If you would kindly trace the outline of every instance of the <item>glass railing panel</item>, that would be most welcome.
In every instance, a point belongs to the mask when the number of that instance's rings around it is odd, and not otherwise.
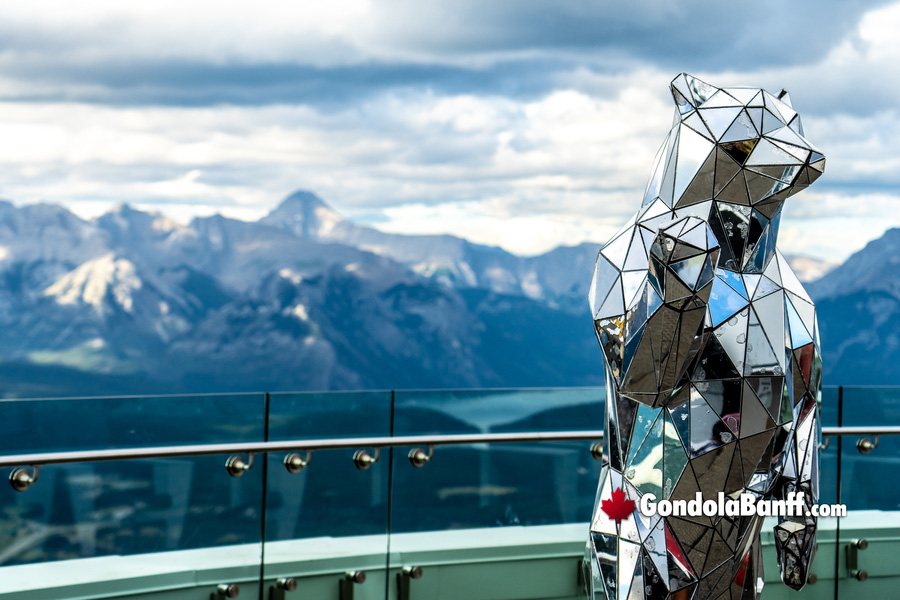
[[[857,448],[858,441],[864,437],[872,440],[872,436],[844,436],[842,445],[841,484],[842,502],[846,504],[849,510],[900,510],[900,481],[895,475],[900,467],[900,436],[879,436],[877,448],[866,454],[861,453]],[[843,387],[843,426],[873,426],[900,425],[900,387]]]
[[[355,598],[383,597],[387,547],[390,464],[390,449],[382,449],[379,460],[366,469],[356,468],[353,455],[364,447],[317,451],[311,452],[309,464],[297,473],[290,473],[283,464],[288,452],[269,453],[268,460],[265,585],[271,587],[277,579],[303,575],[297,591],[327,589],[337,599],[339,585],[354,585]],[[331,392],[327,393],[274,393],[269,398],[269,441],[373,437],[388,437],[391,433],[391,392]],[[355,584],[339,583],[347,571],[366,571],[366,582]],[[342,540],[351,537],[358,537],[352,544]],[[297,451],[305,458],[304,448],[298,446]],[[309,570],[318,572],[311,580]]]
[[[192,444],[261,441],[264,432],[265,394],[209,394],[201,395],[77,398],[0,401],[0,449],[4,454],[160,446]]]
[[[892,555],[892,546],[900,530],[900,486],[896,474],[900,468],[900,437],[891,435],[878,436],[876,447],[861,451],[857,444],[864,438],[874,442],[873,435],[843,436],[841,445],[840,482],[841,502],[847,506],[848,517],[840,520],[839,527],[841,552],[838,562],[838,598],[873,597],[890,597],[896,594],[895,578],[898,572],[895,558],[884,559]],[[853,386],[842,388],[842,423],[843,427],[894,426],[900,425],[900,387],[871,387]],[[851,548],[858,539],[866,539],[866,549],[857,549],[857,570],[865,573],[865,577],[851,572],[849,566]]]
[[[394,449],[391,530],[396,533],[467,528],[583,522],[589,521],[601,464],[592,458],[589,450],[592,440],[481,444],[437,447],[431,460],[422,468],[413,468],[408,459],[409,448]],[[601,388],[572,388],[568,389],[476,390],[420,392],[416,391],[396,392],[394,435],[518,433],[553,431],[603,430],[605,391]]]
[[[398,597],[404,586],[409,586],[410,597],[433,594],[446,584],[448,597],[488,597],[496,593],[515,597],[511,587],[502,582],[512,577],[528,586],[532,580],[508,570],[516,561],[481,565],[481,577],[469,577],[453,563],[455,551],[481,561],[484,546],[510,544],[509,531],[523,538],[546,538],[546,531],[570,522],[586,536],[602,462],[591,457],[590,448],[594,440],[578,441],[549,441],[436,446],[432,458],[421,468],[414,467],[409,460],[410,447],[396,447],[393,452],[389,597]],[[476,390],[420,392],[396,392],[394,435],[483,434],[603,430],[605,389],[570,389]],[[570,588],[577,584],[577,556],[562,560]],[[425,569],[421,581],[412,581],[403,572],[413,564]],[[541,597],[541,585],[534,585],[528,597]]]
[[[263,468],[256,466],[237,478],[229,476],[224,466],[229,455],[47,465],[40,468],[38,480],[27,490],[19,493],[6,484],[0,485],[0,565],[4,566],[109,556],[146,554],[145,566],[156,560],[171,561],[171,551],[228,546],[236,570],[242,564],[250,571],[255,563],[257,575],[261,552]],[[264,438],[265,394],[22,400],[0,401],[0,454],[15,454],[182,445],[260,442]],[[49,574],[59,568],[54,562],[47,567]],[[67,572],[79,573],[77,566]]]

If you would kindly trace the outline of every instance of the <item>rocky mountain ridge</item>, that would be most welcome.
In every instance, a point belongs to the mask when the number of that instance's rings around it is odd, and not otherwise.
[[[557,248],[540,256],[522,257],[452,236],[389,234],[348,221],[311,192],[296,192],[256,223],[213,215],[181,225],[162,216],[122,206],[93,220],[81,219],[60,206],[0,204],[0,341],[0,385],[4,396],[268,390],[601,385],[602,369],[587,310],[587,290],[599,243]],[[826,383],[830,364],[846,363],[845,348],[877,342],[891,348],[891,334],[875,333],[836,316],[847,311],[880,327],[899,309],[900,282],[882,256],[900,257],[900,232],[889,234],[809,287],[823,308],[820,325],[826,348]],[[50,373],[46,387],[34,378],[41,367]],[[853,337],[839,332],[853,326]]]
[[[573,262],[581,275],[589,273],[597,247],[560,248],[541,257],[525,258],[449,236],[396,236],[346,222],[313,194],[301,193],[291,196],[260,222],[245,222],[214,215],[184,225],[124,205],[89,222],[57,206],[0,204],[0,340],[0,359],[7,365],[36,365],[91,373],[115,387],[124,376],[170,392],[593,384],[601,381],[591,328],[584,326],[586,283],[571,274]],[[40,388],[39,383],[0,379],[7,397]],[[55,388],[45,394],[118,393],[116,389]]]

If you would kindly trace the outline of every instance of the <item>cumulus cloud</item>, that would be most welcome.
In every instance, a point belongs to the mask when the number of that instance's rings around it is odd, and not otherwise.
[[[843,235],[856,248],[894,223],[877,215],[896,206],[900,181],[892,147],[900,126],[895,100],[900,83],[889,76],[900,55],[893,32],[900,24],[900,5],[850,2],[780,4],[769,0],[742,6],[699,0],[677,3],[641,0],[627,7],[574,1],[423,2],[351,0],[333,3],[159,1],[151,4],[67,3],[4,3],[0,33],[0,195],[18,202],[52,200],[90,216],[119,201],[160,210],[181,220],[217,212],[244,219],[261,216],[293,188],[313,189],[347,216],[400,232],[450,232],[524,253],[536,253],[562,243],[605,240],[637,207],[653,156],[671,121],[673,107],[666,85],[679,70],[689,70],[717,85],[761,85],[773,90],[789,87],[811,139],[829,156],[826,176],[788,204],[782,239],[788,251],[832,256],[836,246],[821,241]],[[850,197],[858,219],[846,220]]]
[[[221,103],[256,104],[288,102],[327,104],[404,87],[423,87],[449,94],[489,92],[515,96],[545,93],[557,88],[559,74],[584,66],[605,73],[628,73],[640,62],[676,72],[684,68],[713,70],[810,65],[829,52],[837,41],[852,37],[863,7],[872,8],[876,3],[801,0],[788,5],[772,0],[744,4],[740,7],[711,0],[687,0],[676,3],[653,0],[635,0],[626,7],[613,3],[585,3],[580,0],[498,0],[488,3],[472,0],[426,3],[410,0],[351,0],[329,3],[289,3],[273,0],[249,3],[168,0],[139,4],[86,0],[77,4],[53,0],[39,4],[4,2],[0,33],[0,75],[14,84],[5,88],[4,97],[58,99],[111,103],[162,103],[192,105]]]

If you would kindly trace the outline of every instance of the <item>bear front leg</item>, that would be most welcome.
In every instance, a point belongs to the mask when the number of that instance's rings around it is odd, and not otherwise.
[[[786,450],[784,475],[776,489],[776,497],[790,502],[794,498],[798,498],[799,513],[781,518],[774,529],[776,550],[782,581],[794,590],[800,590],[808,580],[809,570],[815,554],[817,519],[812,513],[812,505],[818,503],[818,487],[817,482],[819,441],[818,426],[818,407],[816,401],[809,398],[813,406],[805,413],[801,410],[798,416],[800,423],[796,426],[793,438]]]
[[[720,247],[707,223],[696,217],[686,217],[664,225],[656,234],[647,257],[647,268],[643,273],[621,269],[610,293],[620,293],[619,289],[630,290],[630,279],[643,277],[638,290],[619,304],[619,314],[604,314],[603,310],[595,311],[595,327],[610,369],[621,395],[655,408],[664,405],[702,347],[704,340],[704,321]],[[597,262],[605,260],[602,253]]]

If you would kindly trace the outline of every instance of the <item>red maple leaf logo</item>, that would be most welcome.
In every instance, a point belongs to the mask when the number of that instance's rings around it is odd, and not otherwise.
[[[603,500],[601,504],[601,508],[611,519],[615,519],[617,523],[621,520],[629,517],[635,509],[635,502],[626,498],[626,494],[618,487],[612,494],[611,500]]]

